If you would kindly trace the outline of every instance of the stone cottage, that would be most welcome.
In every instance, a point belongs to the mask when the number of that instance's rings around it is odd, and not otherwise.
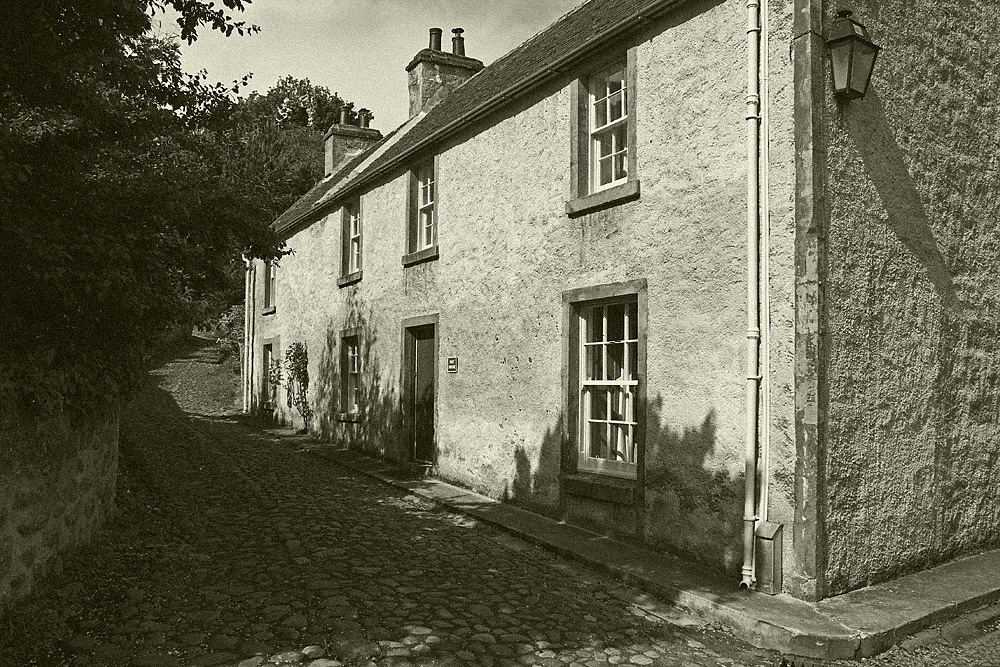
[[[858,0],[851,9],[882,49],[866,97],[847,102],[834,96],[827,43],[839,6],[816,0],[590,0],[488,67],[466,53],[462,30],[454,29],[449,53],[437,28],[408,65],[410,119],[384,137],[368,123],[333,125],[326,138],[326,176],[274,224],[294,254],[248,268],[247,407],[304,426],[267,369],[295,342],[307,344],[312,432],[345,447],[426,467],[430,474],[478,492],[731,573],[736,584],[817,600],[1000,544],[1000,246],[997,242],[1000,114],[997,104],[1000,16],[984,1]]]

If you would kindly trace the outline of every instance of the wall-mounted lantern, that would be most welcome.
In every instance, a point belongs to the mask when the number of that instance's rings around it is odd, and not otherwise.
[[[834,90],[836,97],[846,100],[863,98],[868,88],[877,54],[882,48],[872,42],[864,25],[851,18],[852,12],[848,10],[840,10],[833,24],[827,44],[831,62]]]

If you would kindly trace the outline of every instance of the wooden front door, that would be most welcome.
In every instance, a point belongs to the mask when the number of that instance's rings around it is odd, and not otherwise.
[[[435,384],[436,364],[435,325],[429,324],[407,329],[408,354],[409,360],[407,375],[409,429],[412,439],[413,461],[433,462],[435,451]]]

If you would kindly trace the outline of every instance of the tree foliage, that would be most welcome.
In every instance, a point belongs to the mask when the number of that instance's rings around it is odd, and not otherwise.
[[[223,0],[222,7],[198,0],[1,0],[6,31],[0,49],[0,229],[4,237],[7,313],[3,319],[0,361],[0,399],[22,413],[41,414],[68,409],[83,411],[106,408],[133,389],[143,374],[143,362],[171,330],[188,328],[200,305],[220,291],[235,299],[242,285],[242,257],[277,258],[285,251],[267,224],[320,176],[322,128],[340,99],[324,90],[289,78],[271,92],[241,100],[233,97],[245,80],[229,86],[207,83],[205,74],[188,75],[181,68],[177,42],[151,35],[151,17],[170,6],[178,12],[181,39],[194,42],[201,27],[243,34],[257,29],[234,20],[228,11],[241,12],[248,0]]]

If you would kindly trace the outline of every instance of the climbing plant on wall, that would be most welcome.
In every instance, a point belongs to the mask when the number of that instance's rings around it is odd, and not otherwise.
[[[309,376],[308,371],[308,356],[307,345],[303,342],[294,342],[287,348],[285,356],[285,381],[286,395],[289,409],[294,406],[304,420],[304,430],[308,430],[313,412],[308,399]]]

